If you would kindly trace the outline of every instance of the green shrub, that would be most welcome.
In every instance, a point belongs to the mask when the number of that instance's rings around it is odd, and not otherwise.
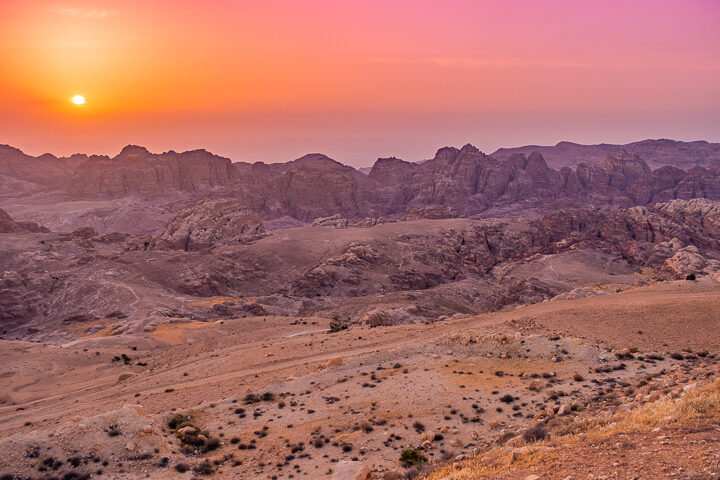
[[[412,449],[408,448],[403,450],[400,457],[400,461],[404,464],[410,466],[419,465],[428,461],[427,459],[420,450]]]
[[[340,331],[348,329],[348,324],[349,322],[341,320],[339,316],[335,315],[329,325],[329,333],[336,333]]]
[[[191,416],[187,415],[179,414],[175,414],[167,419],[166,424],[171,430],[176,430],[183,427],[179,426],[184,423],[188,423],[191,419]]]

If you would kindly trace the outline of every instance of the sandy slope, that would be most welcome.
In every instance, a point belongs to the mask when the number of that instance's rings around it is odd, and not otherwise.
[[[576,401],[593,409],[598,393],[680,365],[667,354],[684,349],[717,352],[719,344],[720,285],[708,279],[701,282],[674,282],[634,288],[619,294],[543,303],[505,311],[432,324],[374,328],[358,327],[332,334],[323,331],[329,322],[323,318],[261,317],[206,323],[172,324],[150,334],[84,339],[64,348],[14,341],[0,341],[4,361],[0,371],[3,387],[0,421],[3,441],[24,447],[39,437],[30,431],[57,433],[56,440],[40,435],[59,455],[114,456],[101,478],[139,478],[157,469],[158,457],[169,456],[169,467],[161,469],[165,477],[191,478],[172,469],[176,463],[196,464],[204,457],[220,460],[214,475],[230,478],[324,478],[337,460],[358,457],[377,472],[398,469],[399,449],[422,443],[422,433],[444,431],[428,454],[433,461],[475,451],[507,432],[528,426],[541,408]],[[153,427],[147,438],[160,453],[149,452],[150,458],[128,460],[127,439],[137,434],[123,431],[118,446],[91,444],[75,430],[89,417],[120,409],[125,404],[142,404],[144,414],[136,421]],[[204,456],[185,455],[163,425],[171,410],[192,413],[195,422],[222,440],[221,448]],[[662,354],[664,359],[650,363],[628,359],[626,369],[596,374],[595,368],[620,363],[609,350],[630,348]],[[37,474],[38,459],[21,456],[0,459],[0,473],[7,469]],[[272,392],[275,400],[243,405],[247,392]],[[240,451],[230,440],[235,436],[241,445],[255,440],[257,449]],[[309,443],[322,435],[331,441],[320,449]],[[548,389],[565,393],[556,401],[548,399]],[[544,382],[539,392],[527,389],[532,381]],[[498,400],[505,394],[518,398],[506,404]],[[128,355],[128,365],[112,357]],[[584,376],[582,383],[572,380],[576,372]],[[235,413],[236,407],[245,409],[245,418]],[[302,441],[302,450],[291,452]]]

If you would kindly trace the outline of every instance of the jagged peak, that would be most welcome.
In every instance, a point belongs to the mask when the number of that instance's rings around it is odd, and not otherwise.
[[[460,150],[461,153],[477,153],[481,154],[484,152],[482,152],[476,147],[469,143],[466,143]]]

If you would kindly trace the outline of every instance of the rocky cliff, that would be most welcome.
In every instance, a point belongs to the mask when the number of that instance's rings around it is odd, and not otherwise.
[[[501,148],[490,155],[494,157],[503,160],[517,153],[528,155],[536,151],[542,154],[551,167],[558,168],[586,163],[590,165],[598,165],[603,162],[606,156],[619,150],[624,149],[645,159],[652,168],[659,168],[665,166],[672,166],[685,169],[697,166],[712,167],[720,167],[720,144],[703,141],[684,142],[665,139],[652,140],[648,139],[623,145],[611,144],[585,145],[564,141],[552,146],[542,146],[534,145],[511,148]]]
[[[652,170],[644,158],[629,150],[619,150],[606,155],[601,163],[580,163],[573,168],[551,169],[540,152],[512,153],[500,159],[484,154],[470,144],[460,148],[446,147],[439,149],[433,158],[422,163],[413,163],[394,158],[380,158],[367,175],[320,154],[310,154],[291,162],[279,164],[237,163],[202,150],[153,154],[141,147],[127,146],[115,157],[28,157],[18,150],[7,147],[0,148],[0,206],[14,207],[20,200],[38,205],[39,214],[20,213],[40,223],[48,223],[53,215],[65,208],[84,209],[80,218],[104,218],[92,224],[101,231],[103,222],[117,229],[132,232],[148,231],[135,225],[120,225],[113,214],[94,215],[86,208],[102,208],[104,213],[115,204],[132,199],[143,202],[162,220],[205,197],[234,198],[265,220],[289,217],[308,223],[317,218],[339,215],[343,218],[353,219],[401,216],[430,207],[451,209],[459,215],[503,216],[523,212],[538,215],[551,210],[573,206],[619,206],[648,205],[669,200],[697,198],[720,199],[720,170],[698,166],[685,170],[672,166]],[[87,200],[107,202],[103,205],[78,202]],[[702,143],[700,152],[711,148]]]

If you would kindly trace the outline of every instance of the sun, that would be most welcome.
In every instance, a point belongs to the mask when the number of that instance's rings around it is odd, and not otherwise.
[[[71,98],[72,103],[76,104],[77,105],[81,105],[85,104],[86,101],[84,96],[80,95],[76,95]]]

